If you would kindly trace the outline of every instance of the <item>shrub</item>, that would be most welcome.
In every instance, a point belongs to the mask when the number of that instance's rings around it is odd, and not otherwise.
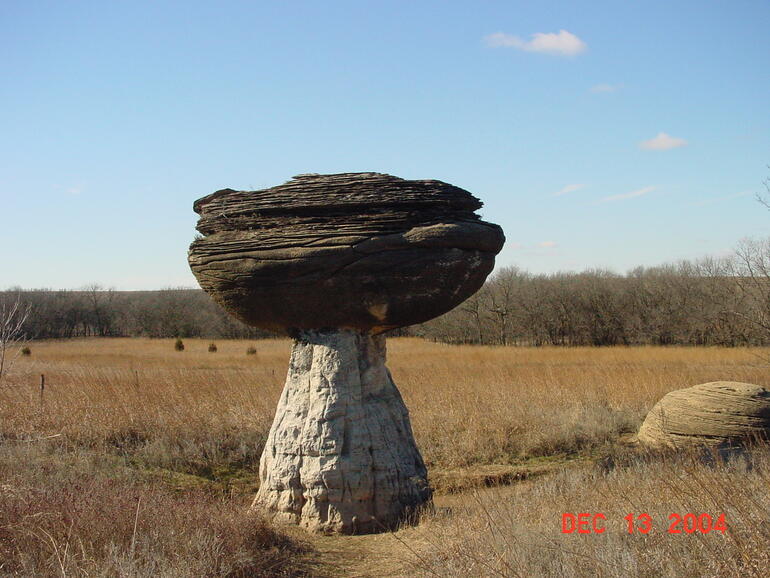
[[[257,354],[257,350],[255,347],[251,346],[246,350],[246,354],[249,355],[255,355]]]
[[[25,346],[21,350],[21,354],[24,356],[30,356],[31,354],[31,350],[30,348]]]
[[[217,352],[218,350],[218,349],[215,343],[210,343],[208,347],[208,351],[211,352]]]
[[[179,338],[177,338],[175,342],[175,343],[174,347],[176,351],[184,351],[185,347],[183,341]]]
[[[261,577],[310,575],[306,567],[309,551],[306,545],[274,528],[260,516],[247,513],[248,497],[223,497],[196,487],[178,493],[158,480],[143,479],[126,470],[109,468],[98,458],[76,458],[57,452],[49,454],[36,448],[25,447],[18,449],[5,448],[0,454],[0,568],[2,576],[172,576],[182,578],[202,576]],[[55,475],[41,475],[41,471],[56,471]]]

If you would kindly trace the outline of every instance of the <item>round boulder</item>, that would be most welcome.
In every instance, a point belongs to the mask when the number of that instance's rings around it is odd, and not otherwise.
[[[638,433],[638,440],[646,445],[677,447],[698,445],[721,446],[744,442],[753,439],[767,439],[770,435],[770,391],[759,385],[738,382],[716,381],[697,385],[667,393],[649,412]]]

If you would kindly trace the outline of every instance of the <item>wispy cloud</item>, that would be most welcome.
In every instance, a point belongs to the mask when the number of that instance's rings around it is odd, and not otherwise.
[[[558,243],[553,241],[545,241],[538,243],[537,247],[542,248],[550,249],[551,248],[556,248],[558,245]]]
[[[650,186],[626,193],[619,194],[607,196],[601,199],[601,202],[611,202],[616,201],[625,200],[638,197],[645,195],[655,190],[657,188],[654,186]]]
[[[609,93],[618,91],[622,88],[622,84],[617,84],[613,85],[613,84],[602,83],[593,86],[590,88],[590,92],[595,93]]]
[[[583,184],[568,184],[560,190],[556,192],[552,193],[552,196],[559,196],[574,192],[583,188],[587,185]]]
[[[667,150],[685,146],[688,144],[686,140],[681,138],[673,137],[663,132],[661,132],[653,138],[639,143],[640,148],[647,150]]]
[[[530,40],[525,40],[517,36],[499,32],[487,35],[484,39],[488,46],[495,47],[508,47],[525,51],[567,56],[573,56],[584,52],[587,48],[586,43],[575,35],[565,30],[561,30],[557,33],[536,33],[531,35]]]
[[[523,247],[522,243],[514,242],[509,242],[511,243],[506,243],[506,248],[511,249],[519,249],[523,248]]]
[[[730,200],[736,198],[743,197],[751,194],[751,191],[743,191],[735,193],[711,198],[702,200],[694,203],[690,206],[704,206],[723,201]]]
[[[78,181],[67,185],[59,184],[53,184],[54,189],[60,193],[62,193],[73,196],[77,196],[82,194],[85,191],[86,185],[84,181]]]

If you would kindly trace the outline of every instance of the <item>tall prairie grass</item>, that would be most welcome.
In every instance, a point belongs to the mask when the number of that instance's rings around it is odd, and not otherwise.
[[[608,467],[606,463],[563,470],[552,476],[533,483],[470,492],[422,521],[420,527],[402,530],[395,551],[409,560],[409,569],[404,572],[414,576],[535,576],[590,577],[660,576],[673,577],[728,576],[765,577],[770,565],[770,453],[766,447],[728,456],[690,452],[658,455],[635,451]],[[581,528],[589,533],[568,532],[575,527],[561,518],[565,513],[590,515],[589,524]],[[671,515],[710,516],[712,523],[677,522]],[[714,527],[723,513],[726,531],[703,531]],[[651,517],[650,532],[646,533],[649,524],[637,521],[642,513]],[[593,515],[602,514],[596,525],[601,533],[594,532]],[[629,532],[628,514],[634,514],[633,533]]]
[[[668,391],[712,380],[746,381],[770,386],[769,349],[619,347],[615,348],[519,348],[450,346],[409,338],[389,340],[389,366],[409,408],[417,441],[429,466],[437,468],[461,468],[479,464],[512,463],[532,457],[589,451],[636,429],[651,406]],[[61,443],[73,446],[104,447],[113,452],[134,454],[149,463],[198,475],[229,464],[255,470],[286,374],[290,343],[286,340],[218,342],[218,352],[209,353],[207,340],[187,340],[185,352],[174,351],[173,340],[125,339],[87,339],[36,344],[34,358],[20,360],[0,392],[0,436],[17,439],[59,435]],[[45,374],[46,385],[41,395],[39,375]],[[245,355],[248,345],[257,348],[257,355]]]
[[[60,453],[54,448],[36,444],[0,444],[0,576],[136,576],[178,578],[208,576],[253,577],[312,575],[307,545],[275,529],[261,516],[246,513],[248,499],[242,496],[228,499],[201,488],[189,488],[183,492],[143,479],[130,469],[101,458],[98,454],[75,452]]]
[[[189,575],[258,575],[257,568],[270,568],[274,574],[306,572],[301,546],[255,519],[245,519],[244,505],[256,487],[258,462],[287,370],[290,341],[217,341],[217,352],[209,351],[209,341],[186,339],[184,351],[175,351],[173,339],[85,339],[34,343],[34,355],[20,358],[0,389],[0,483],[5,488],[0,503],[0,573],[36,575],[175,575],[182,558],[201,561]],[[494,467],[518,467],[578,456],[596,458],[614,450],[620,437],[637,429],[647,411],[666,392],[706,381],[735,380],[770,386],[770,349],[622,347],[604,348],[523,348],[450,346],[409,338],[389,339],[389,366],[409,408],[416,440],[440,489],[454,487],[452,478]],[[744,467],[733,463],[701,471],[695,463],[679,466],[642,460],[602,471],[573,465],[556,476],[472,496],[468,493],[436,500],[461,500],[449,516],[442,510],[417,528],[398,533],[416,542],[417,562],[402,571],[446,575],[503,575],[561,573],[613,575],[613,567],[631,564],[632,573],[656,575],[668,554],[678,556],[694,548],[696,562],[669,566],[687,573],[706,560],[716,538],[676,543],[661,538],[629,539],[619,535],[600,541],[569,542],[553,534],[553,516],[563,509],[604,508],[615,517],[630,504],[640,504],[660,512],[675,507],[730,508],[734,519],[765,503],[756,492],[767,480],[767,460],[757,459]],[[733,534],[736,556],[756,560],[754,541],[768,527],[747,517],[744,534]],[[713,502],[688,501],[688,486],[672,476],[681,471],[709,480]],[[541,542],[577,555],[551,555],[538,548]],[[717,563],[712,573],[751,567]],[[579,572],[572,568],[581,555],[588,561]],[[646,546],[659,553],[645,557]]]

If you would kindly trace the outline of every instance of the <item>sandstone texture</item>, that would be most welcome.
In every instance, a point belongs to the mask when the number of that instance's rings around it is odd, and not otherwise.
[[[260,488],[252,507],[314,531],[352,533],[375,532],[393,527],[431,498],[426,469],[413,437],[407,410],[385,364],[385,330],[429,320],[457,306],[482,286],[505,239],[499,226],[482,221],[475,213],[483,204],[467,191],[437,180],[410,181],[379,173],[346,173],[329,175],[301,175],[280,186],[258,191],[220,190],[195,202],[200,237],[191,244],[187,259],[201,286],[230,313],[251,325],[291,335],[294,339],[288,376],[260,463]]]
[[[256,191],[220,190],[195,202],[194,209],[200,216],[197,228],[202,236],[190,246],[189,265],[202,287],[227,310],[248,324],[290,334],[303,329],[344,328],[379,332],[432,319],[456,306],[481,288],[505,239],[499,226],[482,221],[475,212],[483,203],[463,189],[435,180],[406,180],[380,173],[345,173],[329,175],[299,175],[283,185]]]
[[[770,437],[770,391],[761,386],[737,382],[719,381],[702,384],[668,393],[649,412],[638,433],[638,440],[646,445],[677,447],[700,445],[716,446],[735,445],[753,439]]]
[[[430,499],[426,468],[414,441],[407,410],[385,364],[385,337],[345,330],[327,332],[305,331],[299,335],[293,346],[288,376],[260,465],[261,485],[253,506],[271,510],[277,518],[317,531],[351,533],[374,532],[393,527],[406,513]]]

